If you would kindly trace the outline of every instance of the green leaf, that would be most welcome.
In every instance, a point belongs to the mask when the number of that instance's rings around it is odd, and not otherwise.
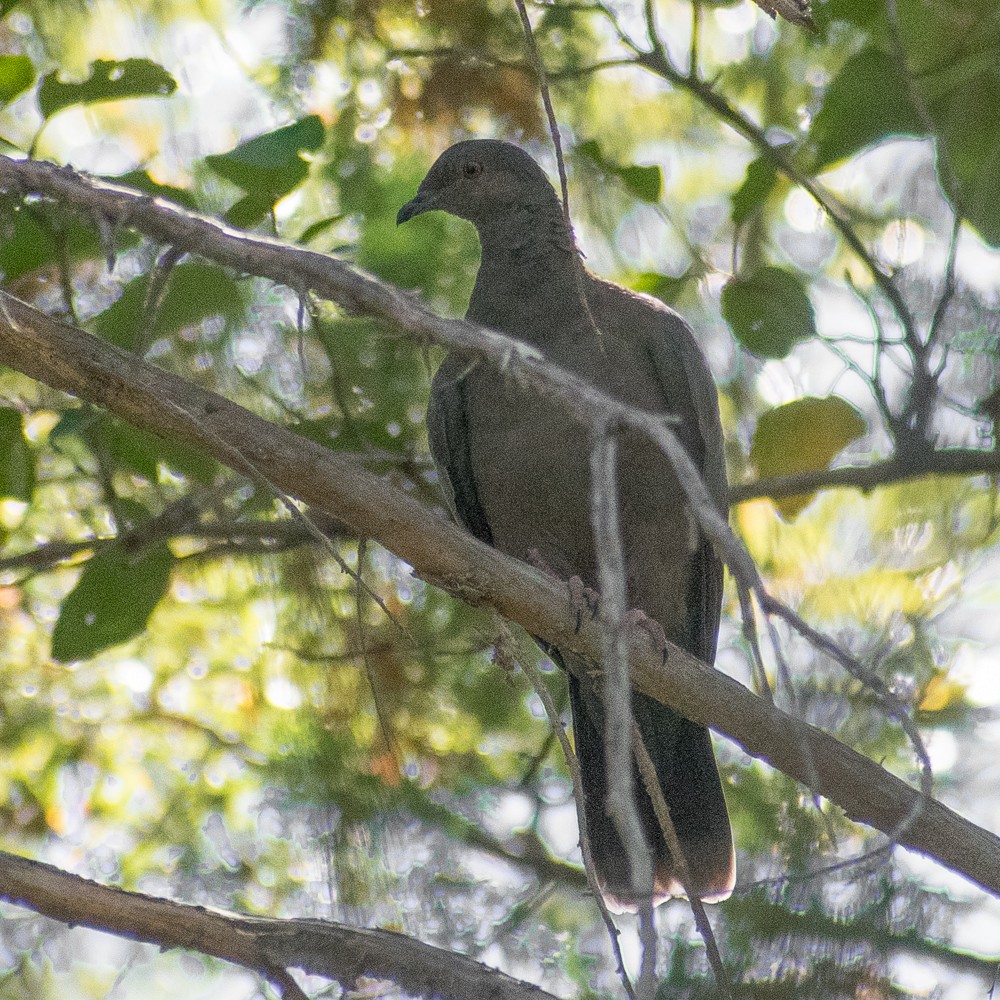
[[[802,472],[825,470],[841,450],[865,432],[866,424],[860,413],[840,397],[832,396],[823,398],[807,397],[778,407],[762,415],[754,432],[750,458],[762,479]],[[815,492],[773,501],[786,519],[793,519],[814,498]]]
[[[35,78],[35,69],[29,57],[22,55],[1,55],[0,60],[0,104],[8,104],[31,85]]]
[[[110,454],[118,466],[154,482],[159,479],[159,468],[161,464],[175,472],[201,482],[210,482],[216,468],[214,461],[203,452],[183,443],[160,438],[153,434],[122,422],[110,419],[102,426],[101,433]]]
[[[306,228],[299,237],[297,242],[305,244],[310,242],[340,222],[346,217],[344,213],[339,213],[335,215],[323,218],[313,223]]]
[[[629,191],[641,200],[650,203],[659,202],[662,192],[662,168],[657,165],[642,166],[638,165],[619,166],[610,161],[604,154],[597,140],[586,140],[575,147],[576,153],[592,161],[605,173],[618,177]]]
[[[662,171],[660,166],[656,165],[643,166],[637,165],[632,165],[619,168],[614,172],[623,181],[627,189],[641,200],[650,203],[657,203],[660,199],[662,192]]]
[[[877,19],[883,16],[883,5],[867,0],[827,0],[813,6],[817,24],[821,27],[825,27],[835,21],[840,21],[850,23],[862,29],[869,29],[873,27]]]
[[[229,225],[236,228],[249,229],[255,226],[269,215],[277,199],[272,193],[264,191],[245,195],[226,210],[223,216],[224,221]]]
[[[244,300],[237,282],[218,266],[191,262],[177,265],[169,276],[166,290],[161,299],[152,328],[142,332],[147,343],[159,337],[168,336],[213,316],[220,316],[231,319],[243,316]],[[144,312],[149,276],[144,275],[128,283],[117,300],[91,321],[93,330],[97,335],[122,348],[131,348],[140,324],[147,322]]]
[[[196,209],[197,205],[195,199],[191,193],[185,189],[170,185],[165,185],[153,180],[145,170],[134,170],[124,174],[113,176],[107,176],[103,178],[111,183],[135,189],[154,196],[163,198],[190,209]]]
[[[1000,143],[996,140],[1000,132],[1000,81],[995,74],[985,74],[976,81],[934,102],[931,106],[931,113],[938,125],[940,140],[939,176],[950,198],[989,245],[1000,246],[1000,200],[997,196],[997,178],[1000,174]],[[948,170],[940,170],[941,163],[947,163]]]
[[[827,89],[822,105],[812,124],[810,138],[815,150],[814,170],[820,170],[864,148],[890,136],[903,135],[923,135],[926,130],[911,102],[908,84],[900,72],[897,60],[876,49],[868,48],[849,59]]]
[[[110,647],[127,641],[144,632],[151,614],[168,589],[174,558],[166,544],[156,544],[137,553],[118,544],[100,552],[87,563],[76,585],[64,600],[52,636],[52,658],[63,663],[88,658]]]
[[[90,76],[81,83],[63,83],[58,78],[57,70],[44,77],[38,91],[39,110],[46,119],[63,109],[76,104],[87,104],[138,97],[167,97],[176,90],[177,84],[173,77],[161,66],[147,59],[132,58],[120,61],[98,60],[91,64]]]
[[[734,227],[738,229],[765,203],[776,185],[777,176],[775,167],[769,159],[762,157],[753,161],[748,165],[743,183],[731,197],[731,216]]]
[[[578,11],[573,8],[556,4],[546,5],[540,24],[540,30],[551,31],[561,29],[571,29],[574,25],[574,20]]]
[[[105,255],[96,227],[82,219],[52,218],[36,206],[26,206],[2,199],[0,203],[0,271],[8,283],[26,274],[59,264],[64,249],[72,263],[85,259],[102,259]],[[121,228],[115,235],[116,246],[120,248],[135,244],[137,237]]]
[[[897,23],[900,58],[891,47],[895,64],[904,65],[909,76],[908,93],[914,93],[924,119],[924,128],[931,127],[937,139],[938,177],[950,200],[988,243],[1000,246],[1000,200],[996,196],[996,179],[1000,165],[1000,151],[996,138],[1000,131],[1000,80],[996,69],[1000,62],[1000,18],[995,0],[954,0],[930,4],[925,0],[898,0]]]
[[[687,286],[696,276],[690,268],[679,276],[666,275],[654,272],[645,272],[641,274],[632,282],[632,286],[635,291],[652,295],[669,305],[674,305]]]
[[[286,126],[246,141],[227,153],[207,156],[204,161],[217,174],[250,194],[269,194],[273,201],[286,194],[304,180],[308,172],[308,165],[300,155],[303,151],[317,151],[325,140],[325,130],[319,116],[312,115]]]
[[[31,449],[24,437],[21,413],[14,408],[0,408],[0,498],[16,499],[27,503],[31,501],[35,480],[35,460]]]
[[[760,358],[784,358],[798,342],[816,335],[814,312],[802,281],[790,271],[774,267],[761,267],[747,277],[734,277],[724,286],[721,298],[722,313],[740,344]]]
[[[52,442],[75,436],[89,449],[96,447],[113,459],[116,469],[157,482],[161,463],[172,471],[201,482],[210,482],[216,468],[214,461],[202,451],[183,443],[159,438],[155,434],[142,430],[89,407],[83,407],[67,411],[49,435]]]

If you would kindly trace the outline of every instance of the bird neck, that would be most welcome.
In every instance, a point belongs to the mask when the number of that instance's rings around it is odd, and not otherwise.
[[[548,209],[526,216],[524,212],[514,212],[495,224],[480,228],[481,262],[468,313],[468,318],[508,332],[523,340],[542,343],[552,338],[553,330],[568,331],[588,326],[587,312],[581,297],[582,262],[560,210],[557,205],[555,210]]]

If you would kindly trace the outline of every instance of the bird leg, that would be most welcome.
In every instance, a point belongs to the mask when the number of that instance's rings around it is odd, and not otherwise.
[[[579,575],[574,574],[567,582],[572,606],[576,617],[575,631],[579,632],[582,625],[584,611],[589,611],[591,618],[596,618],[599,608],[599,593],[585,584]],[[536,548],[530,548],[527,552],[527,561],[546,575],[557,580],[562,579],[544,559]]]
[[[662,654],[663,664],[667,664],[668,656],[668,641],[662,625],[639,608],[633,608],[626,614],[625,623],[630,626],[636,626],[647,632],[652,640],[655,649]]]
[[[580,576],[574,575],[569,578],[568,583],[571,599],[576,615],[575,631],[579,632],[581,628],[584,609],[589,611],[591,619],[596,618],[599,610],[599,593],[585,584]]]
[[[574,574],[567,581],[572,607],[576,616],[575,632],[579,632],[582,626],[584,611],[589,612],[592,619],[598,616],[600,596],[599,592],[585,584],[579,575]],[[629,627],[638,627],[647,632],[652,640],[655,649],[662,653],[664,665],[668,657],[668,642],[663,626],[640,608],[632,608],[626,614],[624,624]],[[561,579],[541,555],[537,548],[530,548],[527,552],[527,561],[546,575],[557,580]]]

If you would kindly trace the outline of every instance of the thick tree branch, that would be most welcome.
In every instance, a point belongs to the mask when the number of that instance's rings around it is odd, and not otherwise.
[[[241,407],[80,331],[56,322],[8,295],[0,295],[0,362],[48,384],[110,410],[123,419],[165,437],[196,445],[237,471],[266,470],[268,480],[283,491],[348,524],[361,535],[377,541],[413,566],[419,575],[473,604],[487,604],[553,645],[599,664],[601,658],[603,621],[585,621],[578,632],[564,585],[481,543],[357,463],[265,421]],[[918,791],[830,736],[766,703],[735,681],[705,666],[675,646],[669,646],[669,670],[643,630],[631,629],[628,635],[634,683],[646,694],[711,727],[843,808],[849,817],[889,833],[897,829],[922,799]],[[1000,896],[1000,838],[965,820],[934,799],[925,798],[918,819],[902,831],[900,843],[934,858]],[[407,309],[418,307],[401,295]]]
[[[309,919],[284,920],[256,918],[180,903],[102,885],[39,862],[0,852],[0,898],[73,926],[81,925],[165,947],[182,947],[257,971],[280,986],[291,982],[286,970],[293,967],[351,986],[361,976],[391,979],[409,993],[451,1000],[554,1000],[551,994],[481,964],[465,956],[434,947],[393,931],[349,927],[338,923]]]

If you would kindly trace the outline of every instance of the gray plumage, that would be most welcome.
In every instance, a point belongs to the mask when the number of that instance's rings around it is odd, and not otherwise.
[[[537,164],[519,148],[496,140],[474,140],[452,146],[435,162],[412,201],[399,210],[399,223],[436,208],[472,221],[478,231],[483,255],[466,318],[534,345],[552,362],[577,373],[608,394],[641,409],[677,415],[676,431],[700,471],[719,510],[725,512],[726,479],[716,390],[688,325],[671,309],[583,272],[582,280],[591,316],[602,334],[598,339],[579,295],[581,266],[556,193]],[[558,405],[482,363],[470,367],[468,358],[449,354],[434,377],[428,416],[430,447],[455,516],[473,535],[522,560],[533,548],[561,578],[577,576],[596,589],[598,570],[590,513],[590,434]],[[670,640],[709,664],[714,661],[722,595],[722,567],[694,519],[668,460],[646,438],[627,432],[620,441],[619,490],[629,603],[659,622]],[[693,893],[704,899],[723,898],[733,888],[733,849],[727,812],[708,731],[636,692],[633,712],[654,763],[689,865]],[[586,820],[599,879],[610,903],[627,909],[635,906],[625,851],[607,812],[603,714],[598,686],[569,675],[575,744],[583,775]],[[642,782],[636,790],[639,812],[654,861],[657,900],[682,891]]]

